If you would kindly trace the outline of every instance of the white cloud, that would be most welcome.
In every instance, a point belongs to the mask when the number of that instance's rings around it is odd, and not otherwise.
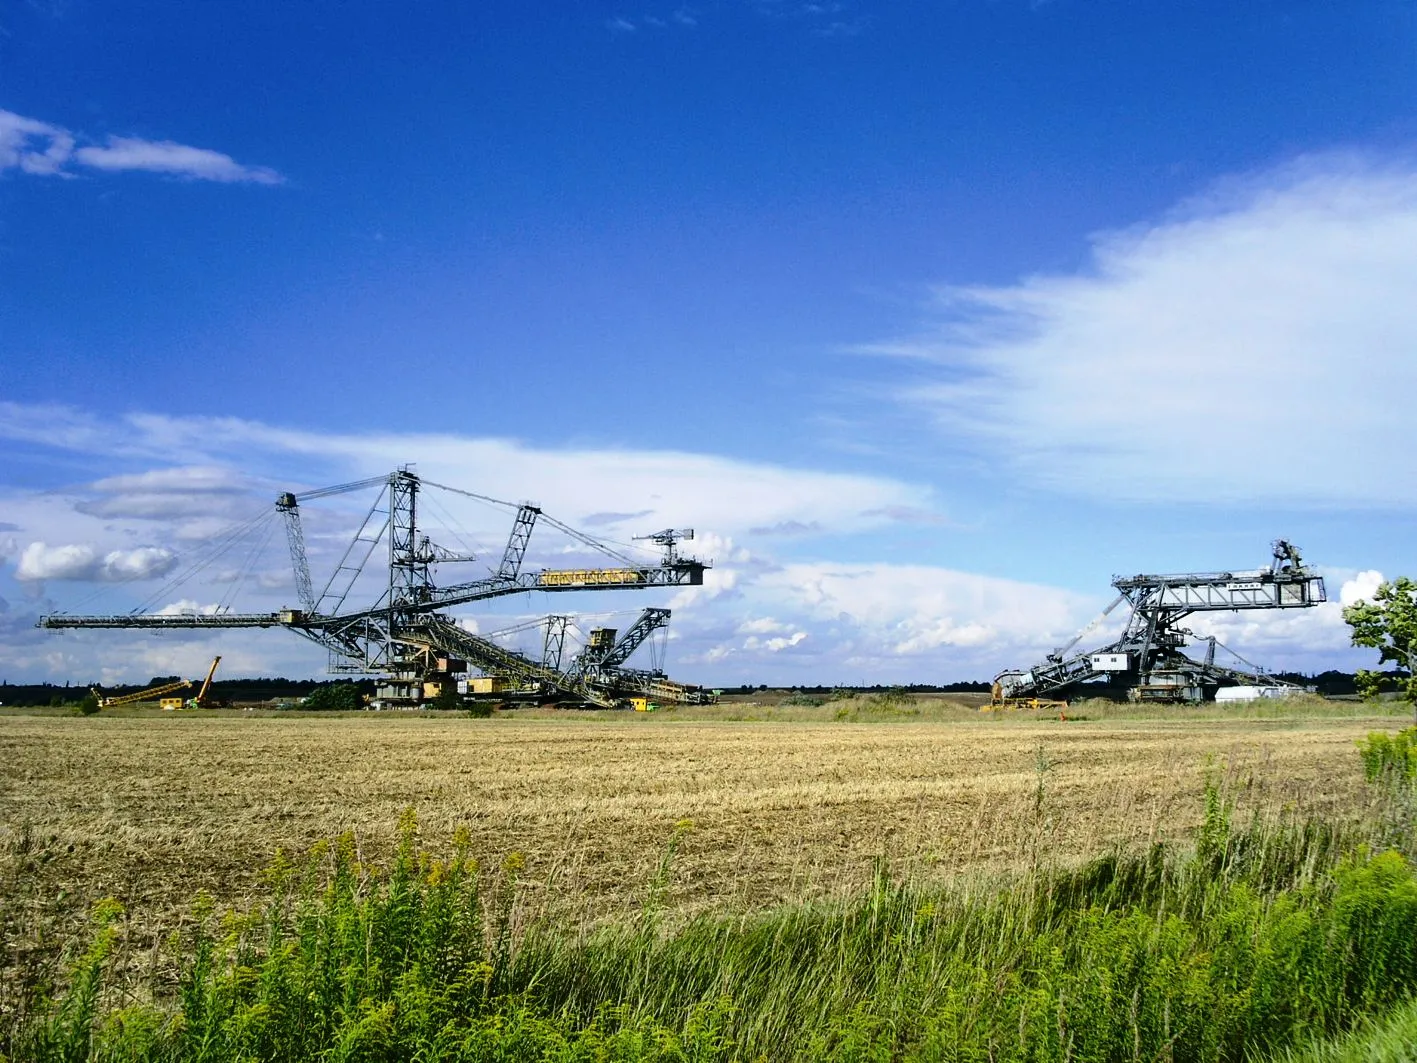
[[[807,639],[808,635],[806,631],[797,631],[789,637],[781,636],[765,639],[760,639],[755,636],[750,637],[743,642],[743,649],[751,651],[759,649],[763,649],[770,653],[777,653],[795,646]]]
[[[222,183],[251,183],[271,185],[282,183],[284,178],[270,167],[242,165],[224,153],[168,141],[154,141],[133,137],[109,136],[103,145],[76,146],[77,138],[71,131],[0,109],[0,172],[13,168],[32,175],[73,176],[72,165],[106,172],[143,171]]]
[[[676,615],[676,666],[689,675],[707,672],[706,681],[760,680],[799,683],[943,682],[987,678],[1003,667],[1031,663],[1077,628],[1100,604],[1091,598],[1059,589],[924,565],[806,562],[771,564],[755,559],[715,570],[732,577],[733,592],[709,603],[696,600]]]
[[[164,548],[144,546],[128,550],[113,550],[102,554],[91,544],[72,544],[51,546],[41,541],[29,543],[20,554],[15,573],[16,579],[23,581],[64,580],[103,582],[122,582],[155,578],[170,573],[177,563],[176,554]]]
[[[1006,459],[1019,474],[1055,489],[1110,498],[1302,506],[1417,504],[1417,444],[1411,429],[1410,396],[1417,392],[1417,317],[1409,309],[1417,282],[1417,167],[1326,156],[1225,186],[1155,223],[1095,237],[1090,269],[1075,275],[1032,276],[1011,287],[948,289],[939,296],[943,323],[931,334],[865,350],[938,362],[949,376],[904,395],[931,412],[946,430]]]
[[[832,473],[673,451],[539,448],[512,441],[443,435],[324,436],[240,420],[139,416],[113,421],[51,408],[53,422],[70,427],[49,441],[119,473],[59,492],[0,491],[0,511],[30,546],[13,571],[33,599],[42,579],[92,580],[106,601],[84,605],[83,612],[125,612],[141,598],[114,580],[135,572],[186,570],[204,552],[196,531],[225,531],[237,517],[266,513],[271,519],[182,586],[153,594],[151,608],[211,610],[218,600],[238,611],[266,612],[295,602],[286,543],[271,506],[278,491],[361,479],[414,459],[424,478],[506,499],[532,495],[553,516],[600,515],[595,531],[625,544],[631,534],[691,524],[699,530],[689,548],[714,562],[702,586],[640,595],[532,596],[478,607],[463,619],[477,630],[500,630],[529,612],[637,611],[643,605],[666,605],[674,611],[669,673],[693,682],[858,683],[986,679],[1001,668],[1027,666],[1077,631],[1105,599],[930,565],[820,561],[811,552],[845,532],[867,536],[902,519],[928,525],[939,506],[929,488],[886,478]],[[89,667],[121,668],[125,654],[150,644],[151,633],[29,631],[34,617],[0,632],[0,664],[17,674],[90,674]],[[1348,643],[1335,605],[1313,618],[1245,618],[1221,640],[1272,667],[1325,667]],[[477,564],[439,567],[440,582],[479,576],[499,558],[510,525],[507,511],[429,490],[423,512],[437,543],[478,553]],[[368,492],[311,501],[300,508],[317,592],[328,578],[374,498]],[[288,632],[221,633],[264,673],[309,674],[322,666],[319,652]],[[544,526],[534,534],[528,564],[571,565],[577,547]],[[753,539],[751,551],[740,545],[751,528],[794,522],[821,527],[821,533]],[[163,632],[162,639],[199,645],[209,660],[216,635]],[[43,419],[12,406],[11,433],[24,434]],[[371,601],[379,594],[376,572],[350,596],[350,603]],[[155,663],[135,654],[131,678],[142,680]],[[223,582],[243,571],[247,578],[233,597]],[[1368,587],[1374,574],[1349,573],[1344,578]],[[172,453],[184,454],[188,465],[169,466]],[[72,608],[63,600],[33,611]]]
[[[136,474],[119,475],[100,479],[87,487],[93,496],[77,502],[75,508],[80,512],[107,519],[130,517],[165,521],[232,516],[244,506],[248,506],[252,482],[246,477],[220,466],[198,465],[155,469]]]
[[[214,615],[220,611],[218,603],[200,603],[192,599],[183,599],[169,603],[154,611],[158,615],[168,616],[203,615]]]
[[[986,646],[1004,654],[1047,644],[1071,632],[1094,603],[1091,598],[1054,588],[923,565],[792,563],[762,577],[761,582],[817,620],[846,622],[877,653],[908,658],[947,648],[977,649]]]
[[[1340,604],[1345,607],[1353,605],[1361,601],[1370,601],[1384,580],[1382,573],[1376,570],[1365,570],[1342,584],[1340,595]]]
[[[777,634],[790,631],[792,627],[768,616],[751,618],[738,626],[738,632],[747,635]]]
[[[275,171],[266,167],[241,165],[224,153],[184,145],[169,141],[149,141],[138,138],[109,137],[105,147],[81,147],[74,152],[75,160],[85,166],[106,171],[125,171],[132,170],[164,173],[196,179],[227,183],[279,184],[284,179]]]
[[[416,435],[346,436],[293,431],[249,421],[140,415],[113,421],[63,407],[33,408],[13,404],[0,408],[0,435],[74,452],[104,470],[121,461],[122,472],[56,492],[0,491],[0,509],[35,546],[13,573],[32,589],[42,578],[112,584],[83,612],[126,612],[142,597],[111,581],[144,562],[138,544],[181,558],[183,576],[205,550],[196,533],[224,532],[239,517],[273,513],[276,493],[377,476],[413,459],[423,478],[515,501],[532,495],[548,514],[576,522],[584,513],[597,516],[595,531],[628,549],[629,536],[668,527],[695,526],[696,538],[682,548],[714,561],[703,586],[666,591],[643,602],[614,594],[598,600],[536,597],[532,607],[546,612],[662,604],[675,610],[675,633],[691,655],[715,644],[714,615],[722,607],[739,610],[740,588],[777,563],[737,544],[749,528],[797,521],[831,535],[865,533],[893,522],[892,512],[930,512],[936,504],[931,489],[887,478],[831,473],[675,451],[540,448],[508,440]],[[187,595],[165,590],[148,606],[182,610],[231,600],[236,611],[266,611],[293,603],[294,586],[280,522],[259,526],[185,586]],[[475,578],[499,558],[511,521],[507,511],[429,489],[423,513],[438,543],[479,555],[476,564],[440,567],[440,579]],[[302,504],[306,543],[318,593],[373,500],[373,490]],[[580,564],[586,550],[545,525],[535,533],[527,564]],[[816,631],[794,617],[779,630],[758,632],[755,653],[788,655],[817,638]],[[108,645],[139,645],[147,635],[90,631],[85,638]],[[495,606],[477,618],[489,631],[506,625]],[[233,597],[217,586],[242,571],[247,577]],[[378,597],[372,583],[353,590],[350,603]],[[810,549],[812,536],[803,534],[783,544],[786,549]],[[632,550],[656,557],[657,548],[640,543]],[[167,638],[201,640],[202,634],[170,633]],[[188,462],[175,468],[166,462],[176,452]],[[69,600],[45,607],[78,611]],[[45,425],[61,426],[48,439]]]
[[[208,492],[233,492],[245,486],[240,475],[225,467],[212,465],[193,465],[154,469],[135,474],[117,475],[96,480],[91,486],[96,490],[108,493],[183,493],[195,491]]]
[[[91,579],[97,566],[97,554],[93,545],[81,544],[51,547],[42,542],[33,542],[26,547],[20,556],[16,571],[16,578],[22,580],[67,579]]]
[[[82,451],[158,459],[174,453],[185,454],[193,465],[250,469],[245,485],[261,470],[280,469],[289,487],[291,468],[337,480],[376,476],[412,460],[423,478],[514,501],[531,496],[550,513],[571,521],[588,512],[599,519],[595,533],[617,538],[670,526],[699,529],[693,548],[711,557],[731,536],[758,527],[794,524],[838,534],[890,524],[901,515],[933,512],[938,505],[930,488],[882,477],[816,471],[680,451],[605,448],[555,449],[531,446],[512,440],[433,434],[319,434],[237,419],[135,414],[119,422],[104,422],[75,411],[49,407],[36,416],[34,407],[0,403],[0,435]],[[49,414],[67,429],[47,438],[44,425]]]
[[[60,174],[74,147],[74,136],[59,128],[0,109],[0,172],[13,168],[25,173],[39,175],[53,175]]]

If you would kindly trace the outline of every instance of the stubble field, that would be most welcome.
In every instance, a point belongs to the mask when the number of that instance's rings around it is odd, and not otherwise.
[[[918,716],[800,710],[794,719],[734,720],[722,708],[693,715],[572,714],[480,720],[427,715],[265,716],[218,714],[80,718],[0,716],[0,903],[25,926],[71,922],[101,896],[119,897],[137,928],[160,931],[199,890],[239,907],[277,847],[294,852],[351,830],[364,860],[387,858],[402,811],[415,808],[424,838],[434,850],[461,825],[489,869],[514,850],[525,855],[526,909],[591,923],[619,916],[643,903],[671,836],[681,834],[663,901],[676,911],[752,906],[846,892],[868,881],[880,856],[900,875],[929,879],[964,870],[1012,869],[1041,851],[1064,863],[1111,846],[1182,837],[1199,821],[1205,772],[1224,774],[1242,809],[1348,815],[1365,800],[1354,740],[1391,720],[1306,716],[1272,719],[1197,719],[1177,710],[1159,718],[1068,721],[993,717],[956,703],[917,702]]]

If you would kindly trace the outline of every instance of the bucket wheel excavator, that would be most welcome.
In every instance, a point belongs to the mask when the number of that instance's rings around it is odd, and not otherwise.
[[[1196,660],[1181,651],[1195,635],[1179,623],[1195,613],[1306,608],[1327,600],[1323,578],[1305,565],[1296,546],[1282,539],[1272,543],[1272,560],[1267,567],[1252,571],[1120,576],[1111,582],[1119,593],[1102,614],[1069,642],[1030,669],[1001,671],[993,681],[994,704],[1019,704],[1031,699],[1094,696],[1149,702],[1198,702],[1213,698],[1220,687],[1252,684],[1279,685],[1261,672],[1215,664],[1215,639],[1211,636],[1204,660]],[[1121,636],[1111,643],[1086,652],[1072,652],[1074,647],[1120,605],[1131,609]]]
[[[551,517],[534,505],[509,503],[421,479],[408,467],[389,475],[302,493],[284,492],[274,506],[285,528],[299,605],[269,613],[140,612],[108,616],[55,614],[40,618],[39,627],[54,629],[98,628],[159,630],[285,628],[327,649],[331,671],[378,676],[373,708],[414,708],[470,667],[539,692],[546,698],[608,708],[624,705],[630,692],[668,681],[660,674],[627,669],[624,661],[649,634],[668,623],[668,609],[646,610],[639,621],[601,655],[599,645],[580,654],[568,669],[533,659],[465,629],[446,609],[528,591],[562,593],[595,590],[635,590],[702,585],[708,563],[679,553],[677,543],[693,537],[692,530],[668,530],[648,536],[664,549],[660,562],[646,564]],[[476,560],[436,544],[419,528],[420,495],[428,486],[514,511],[513,525],[498,564],[486,577],[442,580],[439,568]],[[377,487],[380,492],[331,575],[317,595],[307,556],[300,513],[302,502]],[[607,561],[590,568],[526,570],[523,565],[535,527],[549,524]],[[381,542],[387,549],[387,576],[378,599],[367,607],[348,604],[357,581]],[[696,689],[669,683],[686,698],[697,697]]]

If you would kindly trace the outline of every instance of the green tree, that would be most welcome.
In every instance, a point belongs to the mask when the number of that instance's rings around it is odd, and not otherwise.
[[[77,709],[83,715],[92,715],[98,713],[101,707],[97,696],[92,691],[77,702]]]
[[[322,711],[352,711],[364,708],[363,700],[356,685],[348,682],[336,682],[319,686],[304,699],[300,707],[305,710]]]
[[[1374,697],[1383,690],[1397,689],[1417,707],[1417,614],[1417,583],[1406,576],[1382,583],[1370,600],[1358,602],[1343,609],[1343,618],[1350,627],[1352,644],[1379,650],[1379,664],[1393,662],[1398,668],[1388,671],[1360,670],[1357,674],[1358,690],[1366,697]]]

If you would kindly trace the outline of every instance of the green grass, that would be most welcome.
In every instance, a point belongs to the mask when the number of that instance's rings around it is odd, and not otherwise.
[[[111,901],[96,910],[93,936],[54,986],[36,984],[9,1018],[4,1051],[24,1060],[725,1060],[742,1059],[1058,1061],[1113,1060],[1240,1060],[1330,1038],[1387,1015],[1417,990],[1417,878],[1405,852],[1373,846],[1379,836],[1412,837],[1407,804],[1391,802],[1380,829],[1258,821],[1236,830],[1233,809],[1213,787],[1193,849],[1118,853],[1071,870],[1040,866],[1007,882],[965,882],[944,890],[894,880],[883,864],[870,891],[844,903],[797,905],[757,914],[709,915],[672,927],[659,907],[679,835],[671,841],[638,919],[589,931],[521,923],[515,853],[497,869],[478,868],[462,835],[435,856],[421,846],[411,813],[390,867],[360,866],[350,837],[319,847],[298,864],[280,856],[266,872],[267,898],[257,910],[220,917],[199,897],[169,948],[174,974],[143,987],[114,977],[121,910]]]
[[[1366,1020],[1349,1034],[1317,1043],[1300,1050],[1289,1050],[1274,1058],[1273,1063],[1417,1063],[1417,999],[1406,1003],[1377,1021]]]
[[[947,887],[897,879],[881,861],[870,889],[849,899],[678,919],[661,907],[687,821],[671,835],[638,917],[588,928],[533,921],[519,899],[520,856],[512,854],[495,869],[478,866],[463,831],[443,846],[425,846],[410,809],[388,866],[362,865],[349,834],[293,860],[280,853],[264,873],[264,898],[249,911],[218,913],[205,897],[194,898],[162,956],[143,965],[124,952],[123,909],[113,900],[97,906],[90,935],[70,950],[62,971],[28,972],[25,983],[0,987],[0,1058],[31,1061],[452,1060],[921,1060],[1038,1063],[1270,1060],[1276,1063],[1417,1059],[1417,791],[1417,731],[1371,735],[1354,754],[1374,788],[1363,818],[1337,823],[1252,817],[1242,825],[1225,793],[1208,784],[1203,822],[1187,846],[1116,852],[1077,867],[1053,866],[1040,834],[1025,873],[997,879],[964,878]],[[872,711],[909,711],[902,702],[869,706]]]

